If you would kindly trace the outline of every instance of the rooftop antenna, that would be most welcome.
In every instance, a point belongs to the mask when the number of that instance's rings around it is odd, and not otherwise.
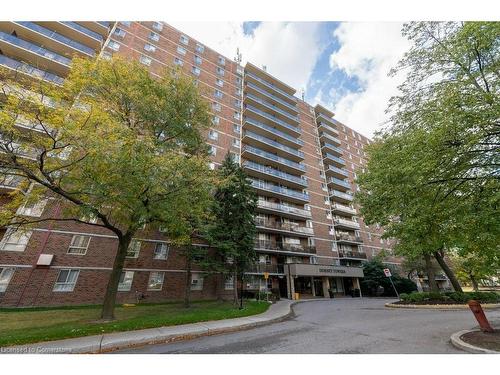
[[[242,58],[242,54],[240,53],[239,46],[236,51],[236,58],[235,56],[234,60],[237,64],[241,64]]]
[[[305,101],[305,90],[303,87],[301,90],[301,95],[302,101]]]
[[[267,66],[265,65],[263,65],[262,68],[266,73],[267,71]]]

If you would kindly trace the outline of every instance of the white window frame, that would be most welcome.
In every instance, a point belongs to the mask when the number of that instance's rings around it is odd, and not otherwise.
[[[118,289],[116,289],[120,292],[127,292],[131,290],[131,287],[133,283],[134,273],[134,271],[122,271],[122,273],[120,276],[120,281],[118,285]],[[125,283],[126,279],[128,281]]]
[[[195,48],[196,52],[203,54],[205,49],[205,46],[201,44],[197,43]]]
[[[152,26],[154,29],[158,31],[162,31],[163,29],[163,24],[162,24],[159,22],[154,22]]]
[[[193,59],[194,63],[198,65],[201,65],[203,60],[202,59],[200,56],[196,55],[195,55]]]
[[[92,237],[87,235],[82,235],[76,234],[78,235],[73,235],[69,246],[67,252],[67,254],[76,255],[85,255],[87,251]],[[78,241],[76,240],[81,239],[81,238],[86,240],[86,244],[80,245],[74,243]],[[72,249],[77,251],[71,251]]]
[[[234,276],[232,275],[230,276],[225,278],[224,285],[224,289],[227,290],[234,290]]]
[[[183,66],[184,63],[183,60],[177,57],[174,57],[174,65],[179,66]]]
[[[54,292],[70,292],[74,291],[74,287],[75,287],[78,279],[80,270],[76,269],[60,269],[55,282],[53,289]],[[60,276],[63,272],[67,272],[67,276],[65,281],[61,282],[62,281],[58,281]],[[72,281],[67,281],[71,279],[71,275],[76,275]]]
[[[180,46],[177,46],[177,53],[178,53],[184,56],[186,55],[187,51],[186,49]]]
[[[224,86],[224,81],[222,79],[218,78],[216,78],[215,83],[217,86],[222,87]]]
[[[241,125],[235,124],[233,124],[233,132],[237,134],[241,134]]]
[[[191,290],[194,291],[199,291],[203,290],[204,278],[200,273],[192,273],[191,280]]]
[[[185,36],[187,35],[181,34],[179,39],[180,43],[185,44],[183,45],[188,45],[189,43],[189,37]]]
[[[48,201],[47,199],[42,199],[40,200],[32,203],[28,205],[28,202],[26,202],[21,206],[19,208],[16,213],[17,215],[35,217],[39,217],[41,216]]]
[[[0,267],[0,293],[5,293],[11,280],[13,275],[14,275],[15,269],[14,267]]]
[[[152,31],[151,31],[149,35],[149,39],[153,41],[158,42],[160,38],[160,35],[159,34]]]
[[[154,53],[156,50],[156,46],[152,45],[153,44],[146,43],[144,46],[144,50],[148,52]]]
[[[109,48],[114,51],[119,51],[121,44],[113,40],[110,40],[108,44],[108,48]]]
[[[217,131],[212,129],[210,129],[209,132],[208,137],[209,139],[214,141],[218,141],[218,137],[219,135]]]
[[[144,55],[141,55],[139,59],[140,63],[146,66],[150,66],[152,62],[152,58],[149,57]]]
[[[170,251],[168,244],[163,242],[159,242],[155,243],[155,246],[153,254],[153,259],[160,260],[167,260],[169,255],[169,249]],[[160,246],[162,249],[161,253],[160,251],[159,253],[157,250]]]
[[[224,69],[220,67],[216,67],[216,72],[219,76],[223,76],[225,75],[225,71]]]
[[[226,59],[223,56],[219,55],[218,58],[218,64],[223,65],[221,66],[225,66]]]
[[[216,156],[217,152],[217,148],[215,146],[211,145],[209,147],[209,154],[213,156]]]
[[[142,244],[142,242],[138,240],[134,239],[133,238],[129,245],[129,249],[128,247],[127,252],[126,258],[130,258],[137,259],[139,256]],[[133,254],[131,253],[135,254],[132,256],[128,254]]]
[[[9,227],[6,231],[0,243],[0,250],[3,251],[24,252],[31,236],[32,231],[24,231],[16,230],[15,228]],[[12,238],[13,235],[15,236],[16,242],[9,242]],[[19,248],[13,248],[17,246]],[[11,247],[7,249],[6,247]]]
[[[192,69],[192,73],[197,76],[199,76],[201,73],[201,69],[199,67],[193,66]]]
[[[163,287],[164,282],[165,272],[159,271],[151,271],[149,276],[147,290],[150,291],[161,291]],[[160,285],[152,288],[151,284],[152,280],[154,276],[159,276],[156,284],[154,285]]]
[[[115,27],[114,35],[118,36],[116,37],[120,37],[122,38],[126,35],[126,31],[118,27],[116,29]]]

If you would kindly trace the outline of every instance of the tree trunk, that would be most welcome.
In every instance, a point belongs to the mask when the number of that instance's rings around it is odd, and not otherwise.
[[[428,281],[429,287],[431,292],[438,292],[439,290],[435,279],[435,275],[430,255],[428,254],[424,254],[424,256],[426,271],[428,277]]]
[[[190,256],[186,254],[186,281],[185,288],[184,303],[184,307],[189,309],[190,305],[191,288],[192,278],[192,261]]]
[[[216,275],[215,273],[216,281],[216,293],[217,301],[222,303],[223,299],[222,295],[224,291],[225,281],[224,275],[221,273],[217,273]]]
[[[471,281],[471,283],[475,292],[478,292],[479,290],[479,286],[477,281],[473,274],[474,273],[469,273],[469,278]]]
[[[126,236],[119,237],[118,250],[114,260],[113,268],[107,285],[101,315],[101,319],[106,320],[115,320],[114,312],[118,287],[126,256],[132,237],[132,235],[124,235]]]
[[[238,304],[238,281],[236,269],[233,272],[233,298],[234,296],[233,302],[234,306],[237,306]]]
[[[240,304],[239,309],[243,309],[243,273],[241,273],[240,282]]]
[[[442,252],[443,251],[436,251],[435,253],[434,251],[434,256],[441,267],[450,281],[455,291],[459,292],[463,292],[459,282],[454,273],[444,260],[444,256]]]

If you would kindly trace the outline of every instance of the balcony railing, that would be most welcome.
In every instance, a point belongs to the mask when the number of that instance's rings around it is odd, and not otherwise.
[[[267,87],[277,92],[286,97],[292,101],[296,103],[297,102],[297,98],[296,98],[292,95],[279,88],[273,84],[265,80],[250,72],[246,72],[245,74],[249,77],[253,78]]]
[[[363,259],[367,259],[367,255],[364,253],[359,252],[347,251],[339,250],[339,252],[338,253],[340,258],[346,258]]]
[[[286,152],[296,156],[300,158],[304,158],[304,154],[303,152],[287,146],[268,138],[260,135],[251,131],[245,130],[243,134],[249,137],[259,141],[268,145]]]
[[[344,160],[343,159],[330,154],[328,157],[329,157],[329,159],[334,161],[338,163],[339,164],[344,165],[346,164]],[[327,147],[333,147],[330,145],[326,144],[324,147],[327,145],[329,146]]]
[[[323,132],[320,132],[319,134],[320,138],[325,138],[339,145],[341,144],[340,140],[339,139],[328,134]]]
[[[271,133],[277,136],[288,140],[300,146],[304,146],[304,142],[301,140],[288,134],[278,130],[268,125],[248,117],[244,117],[244,122],[245,122],[258,127]]]
[[[50,82],[54,83],[58,85],[63,85],[64,79],[52,73],[36,68],[33,66],[10,58],[0,54],[0,65],[8,67],[12,69],[32,76]]]
[[[327,124],[320,121],[318,124],[318,127],[320,130],[325,129],[323,130],[328,131],[338,136],[339,134],[339,132],[335,129]]]
[[[282,243],[277,242],[275,243],[269,240],[255,240],[255,249],[257,250],[261,249],[279,251],[295,252],[302,253],[315,254],[316,250],[315,246],[307,246],[297,245]]]
[[[334,222],[336,225],[343,226],[341,225],[345,226],[358,229],[360,228],[360,224],[357,222],[356,221],[339,218],[334,218]]]
[[[342,186],[348,189],[350,189],[351,186],[350,186],[349,182],[344,180],[333,177],[331,177],[328,179],[328,183],[332,183],[337,185]]]
[[[325,121],[330,124],[335,125],[335,123],[333,119],[327,116],[322,113],[319,113],[316,118],[320,120],[320,122],[323,121]]]
[[[303,234],[311,235],[315,234],[313,228],[303,227],[298,225],[294,223],[280,222],[273,222],[266,219],[260,218],[255,218],[255,226],[262,227],[266,228],[292,232]]]
[[[250,82],[246,82],[246,85],[256,91],[279,103],[285,106],[298,113],[298,110],[295,105],[293,105],[281,99],[267,91],[262,89],[256,85]]]
[[[9,34],[0,31],[0,39],[6,42],[17,46],[33,53],[40,56],[57,62],[67,66],[71,65],[71,59],[65,57],[54,52],[48,50],[44,48],[21,39]]]
[[[266,118],[271,121],[282,126],[287,129],[296,133],[299,134],[301,133],[301,129],[286,122],[272,115],[253,106],[246,104],[245,104],[244,108],[258,114],[263,117]]]
[[[249,161],[245,161],[242,166],[268,175],[270,175],[282,179],[307,187],[308,185],[307,181],[303,178],[286,173],[270,167],[267,167],[263,165]]]
[[[338,232],[338,230],[336,233],[336,237],[338,241],[347,241],[352,242],[361,243],[363,242],[361,237],[359,236],[350,234],[346,232]]]
[[[60,23],[65,25],[82,33],[88,36],[101,42],[102,44],[103,40],[103,37],[99,34],[88,29],[83,26],[82,26],[75,22],[67,21],[60,21]]]
[[[268,272],[266,273],[275,274],[284,274],[284,265],[280,264],[265,264],[257,263],[252,266],[245,272],[249,273],[253,273],[262,274]]]
[[[322,147],[323,147],[331,151],[335,152],[339,154],[343,154],[343,153],[342,149],[333,145],[329,143],[324,143]],[[327,152],[325,154],[325,158],[331,158],[336,156],[331,154]]]
[[[242,150],[262,157],[271,160],[275,161],[278,163],[286,165],[299,170],[304,171],[306,170],[306,166],[303,164],[291,161],[287,159],[265,151],[259,149],[248,145],[244,145]]]
[[[345,193],[335,190],[331,189],[333,190],[330,190],[330,193],[332,197],[336,197],[350,201],[353,201],[354,197],[351,194]]]
[[[332,210],[336,210],[346,212],[354,215],[358,213],[357,212],[354,208],[336,203],[333,203],[331,207],[332,207]]]
[[[254,101],[259,103],[264,106],[278,113],[279,113],[293,121],[298,122],[299,122],[299,117],[291,114],[272,104],[264,100],[259,98],[254,95],[246,93],[246,97]]]
[[[333,172],[335,172],[342,175],[346,177],[350,176],[349,175],[348,171],[331,165],[329,165],[327,169],[327,171],[329,170]]]
[[[284,213],[288,213],[309,218],[311,217],[311,212],[307,210],[297,208],[272,202],[258,200],[258,207],[277,211]]]
[[[298,191],[268,183],[252,179],[251,178],[252,186],[255,188],[265,190],[293,198],[303,201],[309,201],[309,195],[302,193]]]
[[[91,48],[75,41],[60,34],[51,30],[41,26],[33,22],[20,21],[15,23],[26,28],[41,34],[49,38],[57,41],[73,48],[90,56],[95,56],[95,51]]]

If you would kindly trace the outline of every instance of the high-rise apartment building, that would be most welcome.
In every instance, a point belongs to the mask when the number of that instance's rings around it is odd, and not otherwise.
[[[366,164],[364,148],[370,140],[337,121],[331,111],[319,105],[314,107],[295,96],[296,90],[250,62],[243,66],[163,22],[0,22],[0,65],[59,84],[68,72],[71,57],[75,54],[92,57],[100,53],[103,59],[119,54],[146,65],[153,76],[160,76],[173,67],[194,78],[202,95],[211,103],[212,127],[205,135],[211,151],[211,167],[216,168],[228,152],[242,165],[258,195],[258,210],[255,220],[258,234],[255,240],[258,262],[248,274],[244,287],[250,291],[271,289],[291,299],[295,293],[314,296],[347,295],[359,287],[359,281],[363,276],[361,262],[379,253],[382,248],[390,250],[390,244],[381,239],[382,229],[367,227],[358,215],[358,208],[352,204],[356,175]],[[108,231],[83,224],[62,222],[33,229],[30,233],[16,236],[7,227],[0,245],[0,306],[101,303],[114,257],[110,249],[116,248],[116,238]],[[166,236],[154,228],[145,227],[133,242],[120,283],[118,297],[119,301],[181,299],[185,284],[185,260],[169,243]],[[216,281],[211,277],[206,277],[198,270],[194,275],[192,284],[193,298],[213,298],[216,292]],[[52,202],[29,213],[42,217],[58,205]],[[36,265],[41,254],[54,254],[51,265]],[[227,280],[224,288],[229,292],[234,286],[233,280]],[[397,258],[387,258],[389,263],[400,263]],[[13,186],[4,186],[2,192],[8,192]]]

